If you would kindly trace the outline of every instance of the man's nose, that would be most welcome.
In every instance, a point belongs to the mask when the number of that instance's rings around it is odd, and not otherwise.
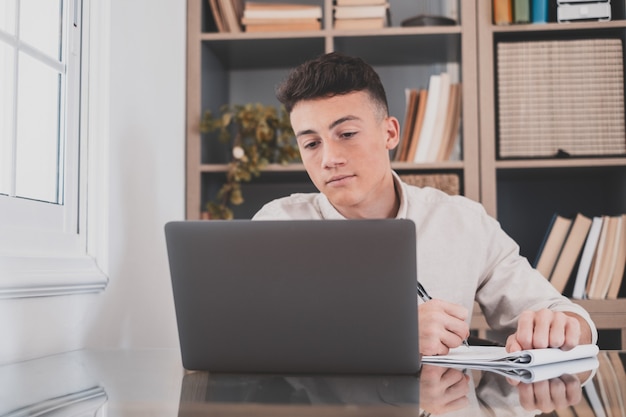
[[[344,164],[345,160],[341,146],[337,142],[330,140],[324,141],[323,150],[322,168],[332,168]]]

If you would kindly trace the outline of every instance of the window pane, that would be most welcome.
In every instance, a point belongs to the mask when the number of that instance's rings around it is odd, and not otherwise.
[[[8,32],[10,34],[15,35],[15,14],[16,0],[0,0],[0,30]]]
[[[0,41],[0,90],[3,94],[0,94],[0,194],[9,195],[11,190],[12,145],[13,139],[13,124],[14,110],[13,106],[14,92],[14,49],[5,44]]]
[[[16,171],[16,196],[51,202],[58,203],[59,166],[60,134],[59,122],[61,97],[60,92],[60,74],[25,54],[21,53],[19,59],[18,84]]]
[[[20,5],[20,32],[19,36],[21,40],[33,46],[49,56],[58,59],[60,56],[61,26],[61,0],[21,0]]]

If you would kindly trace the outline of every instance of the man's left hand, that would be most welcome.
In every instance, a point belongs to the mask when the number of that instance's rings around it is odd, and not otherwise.
[[[554,311],[547,309],[543,309],[538,311],[524,311],[520,316],[516,333],[509,336],[506,343],[506,351],[513,352],[527,349],[540,348],[560,348],[564,350],[568,350],[580,344],[586,344],[591,343],[591,330],[583,318],[573,313]]]

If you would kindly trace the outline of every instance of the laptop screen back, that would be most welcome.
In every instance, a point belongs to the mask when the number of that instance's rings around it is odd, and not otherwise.
[[[415,225],[410,220],[387,220],[209,221],[183,221],[167,223],[165,229],[183,365],[186,369],[222,372],[412,374],[419,369],[417,321]]]

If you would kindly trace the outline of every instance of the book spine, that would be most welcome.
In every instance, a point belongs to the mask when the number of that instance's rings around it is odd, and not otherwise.
[[[585,298],[585,289],[594,254],[597,246],[598,240],[602,226],[602,216],[594,216],[591,227],[585,243],[580,262],[578,268],[574,287],[572,291],[572,298],[577,299],[581,299]]]
[[[532,23],[548,23],[548,0],[532,0],[531,9],[531,19]]]
[[[512,0],[493,0],[493,16],[494,24],[499,25],[505,25],[513,23]]]
[[[531,19],[530,12],[530,0],[513,0],[514,4],[514,8],[513,12],[514,22],[520,24],[526,23],[530,23]]]
[[[423,125],[420,134],[414,160],[415,163],[426,162],[429,148],[432,141],[435,124],[441,91],[441,74],[433,74],[429,79],[428,98],[425,111]]]

